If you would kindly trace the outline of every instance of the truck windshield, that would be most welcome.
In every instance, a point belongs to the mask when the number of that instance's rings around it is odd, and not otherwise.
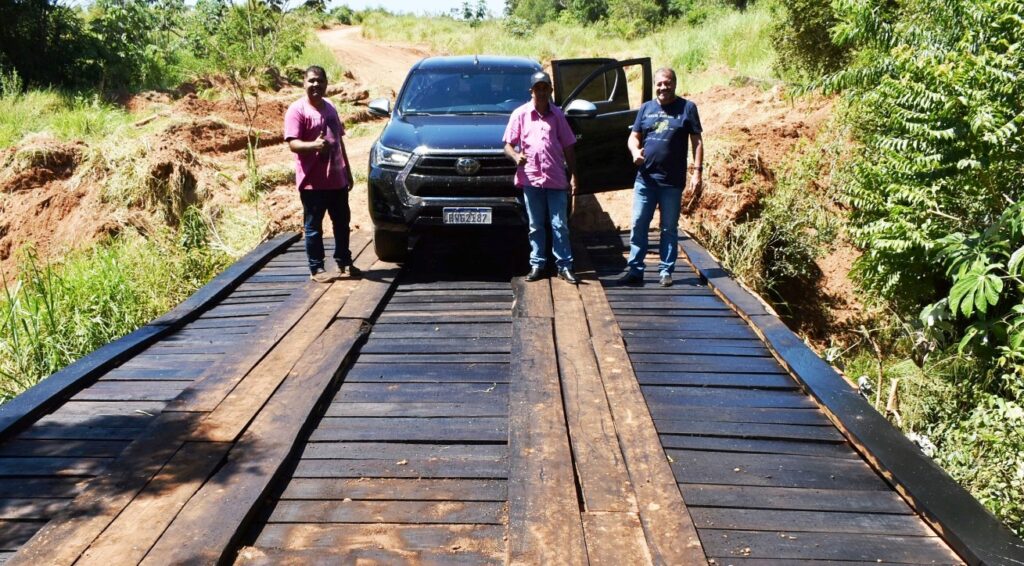
[[[399,112],[405,114],[507,114],[530,99],[530,77],[535,70],[530,69],[512,69],[508,70],[462,71],[417,71],[410,77],[398,106]]]

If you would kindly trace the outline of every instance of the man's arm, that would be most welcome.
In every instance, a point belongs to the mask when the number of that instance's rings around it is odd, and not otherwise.
[[[521,153],[516,152],[515,148],[510,144],[506,143],[504,147],[504,151],[507,156],[511,159],[518,165],[525,165],[526,161],[526,155]]]
[[[640,132],[632,131],[628,139],[627,145],[633,159],[633,163],[637,166],[642,166],[645,160],[644,151],[642,147],[642,138]]]
[[[683,206],[683,211],[689,213],[693,211],[698,203],[701,196],[703,187],[702,182],[702,178],[704,151],[702,137],[699,132],[694,134],[689,134],[689,138],[692,149],[693,158],[691,180],[690,184],[691,192],[690,197]]]
[[[576,161],[574,149],[574,145],[564,146],[563,150],[564,156],[568,171],[570,186],[570,194],[575,194],[577,190],[578,184],[576,173]]]
[[[328,147],[329,143],[323,136],[322,132],[315,140],[307,142],[294,138],[288,140],[288,145],[290,150],[295,153],[301,154],[318,152],[322,151]]]
[[[349,191],[353,190],[354,186],[354,180],[352,170],[352,165],[348,158],[346,148],[343,139],[339,139],[338,142],[340,146],[343,159],[346,166],[345,173]]]

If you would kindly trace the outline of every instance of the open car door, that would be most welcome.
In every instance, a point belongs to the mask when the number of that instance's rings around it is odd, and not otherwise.
[[[579,194],[589,194],[632,187],[637,172],[626,144],[641,103],[652,99],[652,71],[649,57],[621,61],[605,58],[552,60],[554,100],[564,111],[577,140],[575,148]]]

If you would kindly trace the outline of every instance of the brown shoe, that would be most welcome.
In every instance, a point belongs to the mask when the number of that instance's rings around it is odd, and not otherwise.
[[[335,276],[332,275],[322,268],[320,268],[311,274],[311,279],[318,283],[329,283],[335,280]]]

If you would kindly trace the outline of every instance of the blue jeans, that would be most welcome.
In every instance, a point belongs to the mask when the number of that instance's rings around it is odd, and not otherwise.
[[[635,183],[632,216],[632,224],[630,238],[630,250],[627,265],[631,273],[642,274],[644,267],[644,260],[648,247],[648,232],[656,206],[660,211],[660,233],[659,254],[660,258],[659,271],[661,275],[673,273],[677,257],[678,243],[678,223],[680,215],[683,188],[656,185],[650,181],[646,182],[638,176]]]
[[[335,248],[333,256],[340,267],[352,264],[352,257],[349,248],[349,232],[350,212],[347,190],[298,190],[303,207],[305,244],[305,249],[311,274],[324,267],[323,222],[325,214],[330,215],[335,241]]]
[[[531,248],[530,261],[531,266],[544,268],[547,258],[547,239],[546,226],[550,222],[553,240],[552,249],[558,269],[572,268],[573,260],[567,218],[568,190],[548,189],[526,186],[523,191],[529,222],[529,240]]]

